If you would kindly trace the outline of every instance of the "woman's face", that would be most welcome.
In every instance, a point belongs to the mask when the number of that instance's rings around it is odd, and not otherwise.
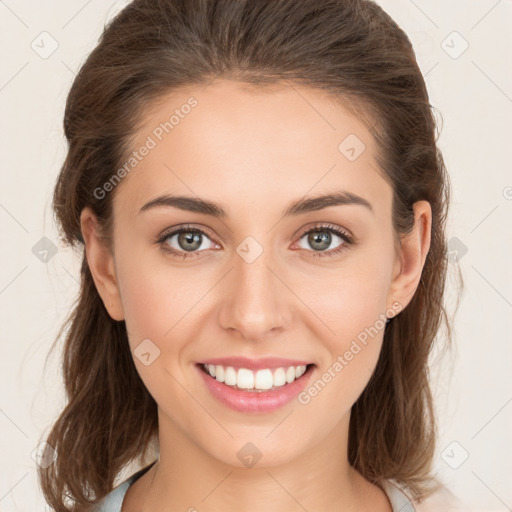
[[[98,278],[93,241],[87,248],[98,288],[114,319],[125,320],[135,365],[148,390],[158,404],[161,437],[172,431],[214,458],[230,465],[247,465],[246,455],[262,458],[258,465],[276,465],[292,460],[330,438],[340,440],[347,432],[350,408],[366,386],[375,367],[381,347],[386,316],[393,316],[406,306],[416,287],[424,260],[430,227],[421,235],[411,235],[404,274],[395,251],[391,216],[392,189],[376,170],[377,146],[363,123],[317,91],[297,86],[248,92],[235,82],[218,81],[203,89],[192,87],[171,93],[148,113],[131,147],[136,152],[114,194],[114,249],[112,283]],[[274,386],[265,392],[236,390],[201,370],[204,361],[213,365],[219,380],[237,378],[241,388],[250,387],[254,377],[259,387]],[[282,384],[283,372],[291,380],[290,366],[308,364],[306,373],[294,382]],[[428,223],[430,209],[421,210]],[[154,204],[156,198],[174,197]]]

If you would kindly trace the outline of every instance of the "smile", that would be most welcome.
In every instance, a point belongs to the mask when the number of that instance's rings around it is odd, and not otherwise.
[[[196,363],[196,367],[209,395],[219,403],[235,411],[246,413],[263,413],[275,411],[289,403],[304,390],[315,371],[315,364],[303,364],[268,368],[260,366],[254,369],[218,364]]]

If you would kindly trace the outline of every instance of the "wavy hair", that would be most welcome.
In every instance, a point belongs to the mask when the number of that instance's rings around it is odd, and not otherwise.
[[[429,373],[429,357],[442,324],[446,325],[445,346],[451,344],[452,328],[443,300],[448,266],[445,226],[450,196],[449,180],[437,141],[436,118],[409,38],[384,10],[371,0],[135,0],[106,25],[99,41],[77,73],[67,98],[64,121],[68,150],[55,185],[52,206],[62,240],[83,254],[79,295],[54,342],[64,339],[62,366],[67,402],[45,439],[59,454],[48,468],[38,467],[39,481],[46,500],[56,512],[87,511],[111,490],[117,477],[125,467],[145,454],[158,433],[157,406],[139,377],[130,352],[125,323],[113,320],[102,303],[86,260],[80,224],[81,210],[89,205],[99,221],[103,240],[112,249],[112,193],[101,199],[93,192],[107,182],[124,160],[145,110],[171,91],[182,86],[206,84],[219,76],[256,88],[275,83],[305,85],[322,91],[362,118],[379,145],[378,168],[393,189],[392,215],[395,237],[412,229],[414,221],[412,204],[419,200],[429,201],[432,211],[431,243],[418,287],[409,305],[387,324],[378,364],[368,384],[352,408],[349,432],[349,463],[367,479],[376,484],[390,478],[405,485],[415,499],[421,500],[433,491],[432,463],[436,438],[436,424]]]

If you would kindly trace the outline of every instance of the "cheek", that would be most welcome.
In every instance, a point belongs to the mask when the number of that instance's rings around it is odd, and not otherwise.
[[[173,377],[181,382],[182,376],[176,363],[179,359],[183,347],[180,343],[181,336],[175,335],[181,326],[179,321],[186,313],[188,301],[183,298],[183,284],[178,282],[171,272],[158,265],[147,256],[132,254],[120,262],[118,274],[130,350],[138,373],[147,389],[158,404],[164,404],[169,401],[169,390],[174,394],[179,393],[179,387]]]
[[[354,277],[345,281],[346,286],[341,289],[330,301],[326,301],[324,306],[325,316],[325,322],[330,328],[330,333],[324,334],[323,342],[329,353],[328,361],[325,361],[326,366],[331,366],[336,361],[340,361],[343,366],[343,373],[348,379],[348,388],[364,387],[372,372],[378,358],[382,342],[382,338],[386,322],[386,295],[374,280],[371,286]],[[338,366],[338,374],[342,369]]]
[[[165,283],[158,279],[158,276],[151,272],[144,272],[139,266],[131,271],[128,267],[126,274],[121,278],[122,288],[122,298],[125,320],[131,343],[135,342],[140,338],[161,338],[170,326],[165,314],[168,307],[166,295],[161,292],[165,287]]]
[[[177,270],[176,266],[171,266],[164,256],[147,251],[139,254],[133,253],[119,261],[118,274],[127,332],[131,351],[139,373],[151,390],[150,382],[157,367],[180,372],[180,360],[186,358],[187,341],[194,326],[194,318],[201,310],[201,298],[206,295],[211,287],[211,277],[199,271],[185,272]],[[151,357],[157,356],[154,364],[146,366],[138,356],[143,350],[150,353]]]
[[[298,398],[300,403],[307,408],[314,424],[323,423],[323,428],[333,428],[349,411],[366,387],[377,364],[381,349],[386,324],[385,313],[385,295],[373,286],[367,286],[356,278],[353,282],[346,280],[347,286],[338,292],[332,300],[325,302],[325,312],[324,320],[333,332],[327,331],[323,327],[322,344],[323,357],[320,359],[316,377]],[[330,411],[326,418],[325,410]]]
[[[365,258],[361,257],[356,264],[340,264],[339,270],[327,276],[318,271],[314,274],[310,274],[303,282],[299,292],[309,307],[322,322],[318,322],[323,326],[323,337],[330,340],[330,344],[336,346],[341,350],[348,340],[355,336],[364,329],[373,325],[386,311],[386,305],[391,279],[391,259],[385,256],[377,260],[370,257]]]
[[[186,312],[197,299],[200,292],[197,281],[190,283],[190,275],[185,275],[168,264],[164,256],[156,249],[149,250],[146,248],[138,251],[134,250],[125,257],[120,257],[117,270],[125,320],[131,343],[135,343],[138,339],[151,338],[158,340],[166,339],[166,335]]]
[[[377,258],[374,251],[361,251],[357,262],[340,268],[327,283],[324,279],[322,287],[318,279],[308,278],[308,287],[302,288],[302,293],[311,309],[322,322],[312,321],[309,328],[315,329],[316,337],[321,340],[324,355],[320,360],[319,377],[320,381],[312,393],[314,394],[326,388],[318,402],[328,402],[340,404],[339,413],[348,409],[362,392],[375,368],[380,353],[386,322],[386,303],[391,280],[392,254],[391,250],[381,251]]]
[[[153,394],[155,384],[154,379],[160,375],[163,368],[169,367],[167,360],[176,358],[180,348],[176,343],[169,343],[172,338],[172,329],[178,320],[176,316],[180,313],[176,298],[178,294],[177,288],[172,275],[157,265],[149,250],[145,253],[134,251],[129,254],[125,252],[119,251],[123,256],[119,258],[117,273],[130,349],[138,372],[151,394]]]

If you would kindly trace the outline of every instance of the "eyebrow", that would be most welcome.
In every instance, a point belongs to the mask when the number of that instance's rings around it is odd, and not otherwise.
[[[326,208],[331,206],[344,205],[359,205],[367,208],[373,213],[372,205],[365,199],[355,194],[345,191],[331,193],[331,194],[306,197],[296,201],[289,205],[284,211],[282,217],[294,216]],[[171,195],[162,195],[150,201],[141,207],[139,214],[150,209],[163,206],[168,207],[174,207],[182,210],[210,215],[217,218],[227,218],[227,213],[219,203],[195,197]]]

